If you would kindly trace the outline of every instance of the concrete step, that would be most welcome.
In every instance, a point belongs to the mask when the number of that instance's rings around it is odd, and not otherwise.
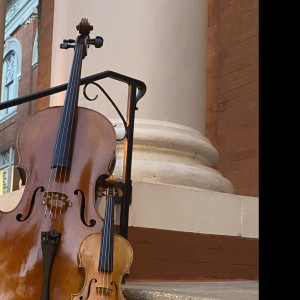
[[[126,300],[200,300],[259,300],[258,281],[231,281],[213,282],[209,282],[128,282],[123,285],[123,294]]]

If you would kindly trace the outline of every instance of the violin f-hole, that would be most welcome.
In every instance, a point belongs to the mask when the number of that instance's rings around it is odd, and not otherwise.
[[[79,192],[81,195],[81,200],[82,198],[81,205],[81,210],[80,215],[82,223],[88,227],[94,227],[96,225],[96,221],[93,219],[90,220],[88,225],[85,219],[85,196],[82,190],[78,189],[73,192],[75,193],[73,194],[78,195]]]
[[[23,219],[21,219],[23,215],[24,214],[19,213],[16,217],[16,218],[19,222],[23,222],[29,218],[33,210],[34,205],[37,191],[40,189],[42,193],[43,191],[44,193],[44,187],[40,186],[37,188],[36,188],[34,192],[31,200],[29,209],[27,214],[25,218]]]

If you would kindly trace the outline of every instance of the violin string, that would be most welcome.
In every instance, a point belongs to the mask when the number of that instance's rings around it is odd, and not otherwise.
[[[106,264],[108,260],[107,253],[107,242],[108,230],[108,226],[106,226],[110,224],[105,224],[105,226],[103,232],[103,242],[101,246],[102,247],[104,248],[102,254],[104,253],[104,266],[103,275],[100,270],[100,277],[102,274],[102,278],[100,280],[102,281],[100,281],[103,287],[102,290],[102,296],[103,298],[103,293],[105,286],[106,273],[105,268],[106,270]],[[110,203],[108,200],[108,196],[106,196],[106,200],[105,217],[105,222],[109,222],[109,218],[106,217],[108,217],[107,212],[109,212],[110,208]]]
[[[110,251],[112,251],[111,246],[111,236],[112,224],[111,220],[112,220],[111,216],[113,208],[113,197],[110,195],[108,196],[109,200],[110,208],[109,213],[110,213],[108,217],[109,217],[109,221],[108,236],[108,249],[107,253],[108,257],[108,269],[109,269],[111,262],[111,256]],[[109,287],[109,273],[107,273],[107,287]]]
[[[113,214],[114,216],[114,189],[112,189],[113,193],[113,195],[109,195],[110,210],[109,211],[109,226],[108,230],[109,234],[108,239],[108,248],[107,255],[109,256],[108,259],[108,267],[109,269],[109,265],[112,269],[114,267],[111,265],[113,262],[113,257],[112,259],[113,253],[113,237],[110,235],[113,233],[114,219]],[[110,273],[107,273],[107,287],[109,287],[111,282],[112,282],[112,272],[108,272]]]
[[[110,194],[109,197],[109,206],[110,204],[109,217],[108,215],[109,219],[108,234],[108,249],[107,253],[108,257],[108,268],[106,269],[110,270],[110,266],[112,261],[111,260],[111,254],[110,252],[112,251],[111,246],[111,240],[112,220],[111,216],[113,209],[113,198]],[[111,274],[111,272],[107,272],[107,288],[109,288],[109,278]]]
[[[85,101],[81,103],[81,107],[82,106],[85,108],[90,109],[94,111],[96,110],[96,106],[95,102],[97,101]],[[97,292],[97,298],[100,300],[100,299],[104,299],[105,295],[104,294],[104,290],[102,287],[101,292],[98,289]],[[101,279],[101,272],[100,270],[99,279],[99,283],[104,286],[105,286],[105,272],[104,270],[102,275],[102,282]],[[87,73],[87,66],[85,63],[82,67],[82,70],[85,72],[83,73]],[[92,52],[93,48],[92,47],[90,51]]]
[[[108,259],[107,255],[108,251],[107,252],[108,244],[108,238],[107,240],[108,234],[108,229],[109,223],[105,227],[105,240],[104,263],[104,272],[103,285],[105,289],[106,279],[106,273],[108,273],[108,270],[107,272],[105,271],[106,267],[106,263],[108,263]],[[106,213],[109,212],[110,208],[110,202],[108,200],[109,198],[107,194],[106,199],[106,207],[107,205]],[[109,222],[109,218],[105,218],[106,223],[107,221]],[[108,189],[107,192],[108,194]]]
[[[107,232],[108,230],[107,237],[107,270],[111,269],[110,268],[110,241],[111,223],[111,216],[110,218],[112,206],[111,203],[112,203],[111,199],[111,196],[109,195],[108,194],[107,201],[109,201],[109,207],[108,224],[107,228],[108,226]],[[109,272],[110,274],[109,270],[106,275],[106,286],[108,289],[109,285]]]
[[[112,278],[113,266],[114,244],[113,245],[114,241],[114,204],[115,190],[116,189],[112,188],[113,194],[111,201],[112,208],[111,215],[111,228],[110,230],[112,237],[110,237],[111,257],[111,261],[112,267],[111,265],[112,271],[110,274],[110,285],[112,282]]]

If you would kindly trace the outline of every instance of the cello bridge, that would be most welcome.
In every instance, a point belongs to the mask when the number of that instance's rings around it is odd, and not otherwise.
[[[61,208],[65,207],[65,208],[73,206],[72,205],[72,203],[68,200],[68,196],[66,194],[58,192],[45,192],[43,196],[43,204],[48,206],[49,208],[53,207],[57,207]]]

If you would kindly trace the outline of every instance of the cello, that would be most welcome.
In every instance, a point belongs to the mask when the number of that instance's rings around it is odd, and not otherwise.
[[[121,236],[114,234],[114,199],[116,192],[114,186],[116,181],[112,174],[105,180],[108,185],[106,192],[106,203],[103,233],[93,233],[84,238],[79,247],[78,256],[79,267],[85,275],[85,282],[81,291],[77,294],[73,294],[71,300],[125,300],[122,291],[121,283],[123,276],[129,274],[129,269],[133,259],[133,251],[131,246],[128,241]]]
[[[16,144],[19,157],[18,167],[26,174],[26,183],[24,192],[18,205],[10,212],[2,212],[0,223],[0,300],[38,300],[61,300],[70,299],[72,293],[80,292],[85,280],[77,266],[77,250],[83,238],[92,233],[100,232],[103,226],[103,220],[96,211],[95,200],[98,179],[102,176],[108,177],[114,166],[116,139],[114,127],[106,117],[99,113],[86,108],[78,107],[78,97],[82,60],[87,54],[87,48],[91,44],[98,48],[102,46],[103,40],[99,37],[90,40],[89,33],[93,28],[85,18],[76,27],[79,32],[76,40],[69,40],[63,44],[62,48],[74,48],[74,55],[64,105],[48,108],[32,115],[21,127],[18,135]]]

